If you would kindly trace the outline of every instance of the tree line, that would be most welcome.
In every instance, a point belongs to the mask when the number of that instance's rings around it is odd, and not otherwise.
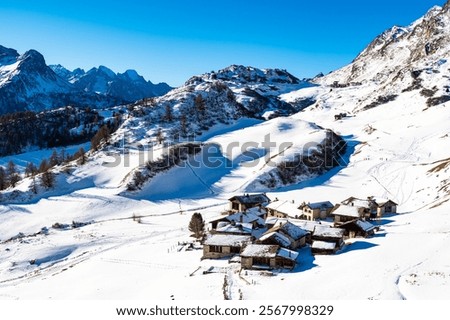
[[[37,113],[30,111],[19,112],[0,116],[0,156],[16,154],[23,152],[28,148],[39,148],[37,149],[52,148],[83,143],[88,141],[94,137],[100,128],[106,126],[109,132],[113,132],[119,127],[121,120],[121,113],[114,113],[112,120],[107,121],[96,111],[89,108],[82,109],[71,107],[65,107],[65,108]]]
[[[87,160],[86,151],[81,147],[77,152],[72,155],[65,153],[67,152],[63,149],[58,153],[55,149],[48,159],[44,158],[37,167],[33,162],[28,162],[24,170],[24,174],[21,175],[16,165],[11,159],[5,167],[0,166],[0,190],[4,190],[9,188],[13,188],[24,178],[32,178],[31,189],[36,194],[38,185],[46,189],[54,188],[55,182],[55,174],[51,169],[56,166],[61,165],[76,160],[80,164],[84,164]]]

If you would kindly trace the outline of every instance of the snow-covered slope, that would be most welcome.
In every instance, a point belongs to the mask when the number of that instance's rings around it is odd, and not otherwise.
[[[421,42],[440,43],[450,35],[446,24],[449,4],[442,9],[435,8],[409,27],[392,30],[379,38],[349,66],[323,78],[320,85],[298,88],[284,75],[282,84],[271,80],[270,88],[258,77],[264,74],[251,68],[229,67],[224,71],[192,78],[186,85],[158,98],[142,101],[131,107],[123,124],[112,138],[111,148],[92,154],[84,166],[55,167],[61,188],[47,191],[23,204],[17,201],[5,203],[0,209],[0,296],[6,299],[26,298],[187,299],[224,299],[224,293],[232,299],[425,299],[449,299],[450,205],[449,101],[446,102],[448,79],[447,45],[421,55],[412,49],[421,47]],[[188,223],[193,212],[200,212],[208,221],[228,207],[227,198],[248,190],[261,190],[260,178],[265,175],[265,151],[259,147],[268,133],[277,145],[268,149],[272,152],[287,141],[285,156],[311,142],[316,145],[326,136],[327,128],[345,138],[349,146],[339,166],[321,175],[287,186],[278,185],[266,194],[272,199],[288,200],[297,203],[323,201],[339,202],[351,196],[389,198],[398,203],[398,215],[387,216],[374,222],[380,229],[373,238],[350,240],[337,255],[312,257],[309,248],[301,249],[297,268],[290,272],[275,272],[271,278],[252,271],[239,273],[238,267],[223,260],[201,260],[201,248],[183,245],[189,238]],[[157,142],[159,127],[164,135],[189,141],[185,128],[195,133],[193,141],[217,147],[210,150],[211,159],[230,164],[229,168],[194,167],[203,154],[191,158],[190,166],[176,167],[156,176],[138,192],[124,192],[132,173],[151,157],[159,157],[163,146]],[[300,101],[311,101],[313,105],[299,112],[267,121],[261,117],[268,109],[268,104],[249,104],[242,93],[242,87],[293,107]],[[244,150],[238,147],[248,142],[257,142]],[[25,191],[29,182],[23,181],[17,188]],[[335,116],[343,113],[348,115],[336,121]],[[229,73],[229,69],[240,70],[237,74]]]

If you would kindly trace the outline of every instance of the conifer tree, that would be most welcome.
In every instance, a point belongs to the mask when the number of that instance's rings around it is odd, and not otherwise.
[[[50,170],[46,170],[48,171],[43,172],[40,177],[40,182],[41,186],[47,189],[54,187],[55,183],[55,177],[54,173]]]
[[[0,190],[2,190],[6,189],[8,185],[6,172],[2,166],[0,166]]]
[[[26,167],[25,170],[25,176],[28,177],[36,175],[38,172],[38,168],[31,162],[29,162]]]
[[[9,161],[6,172],[7,174],[7,178],[9,186],[14,187],[16,186],[17,182],[18,182],[22,179],[17,171],[17,169],[15,164],[13,161]]]
[[[205,223],[201,214],[197,212],[193,214],[188,227],[189,231],[191,231],[196,239],[201,239],[204,235],[204,233]]]

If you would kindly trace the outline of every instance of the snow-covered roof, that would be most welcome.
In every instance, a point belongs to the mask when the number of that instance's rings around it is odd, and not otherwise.
[[[209,224],[210,223],[223,220],[224,221],[233,222],[242,224],[246,224],[250,223],[257,222],[257,224],[263,226],[265,223],[264,219],[263,219],[258,215],[251,211],[249,212],[239,212],[228,215],[224,215],[218,216],[209,220]]]
[[[307,236],[308,232],[300,227],[288,221],[287,222],[283,224],[279,227],[274,227],[274,229],[277,228],[285,233],[295,240],[299,240],[303,237]]]
[[[289,250],[285,248],[280,248],[277,253],[277,257],[278,256],[294,261],[296,260],[299,254],[300,253],[290,250]]]
[[[331,224],[324,221],[311,221],[296,219],[292,219],[273,217],[268,217],[266,220],[266,225],[272,225],[277,226],[275,225],[283,224],[288,221],[304,230],[310,232],[308,233],[312,233],[317,225],[325,225],[330,226]]]
[[[336,247],[336,243],[332,242],[318,241],[313,241],[311,248],[314,249],[332,250],[334,250]]]
[[[264,219],[263,219],[257,215],[251,212],[237,212],[237,213],[230,215],[226,217],[226,220],[231,221],[229,222],[250,223],[257,222],[258,225],[264,225],[265,223]]]
[[[374,230],[376,227],[372,224],[370,222],[359,220],[357,220],[356,223],[361,229],[367,232]]]
[[[316,226],[324,226],[322,225],[330,226],[329,224],[325,223],[322,221],[317,222],[315,221],[297,220],[290,220],[292,223],[307,231],[311,233],[313,232]]]
[[[211,235],[205,240],[204,244],[207,245],[224,246],[228,246],[237,247],[242,246],[246,243],[247,243],[251,242],[252,238],[251,236],[232,235],[214,234],[215,235]]]
[[[244,224],[236,223],[237,224],[233,225],[230,223],[224,222],[220,222],[217,227],[216,230],[217,232],[230,233],[242,233],[251,234],[253,229],[252,224],[246,223],[242,223]]]
[[[258,257],[273,258],[277,256],[287,259],[295,261],[299,255],[297,252],[283,248],[281,248],[277,245],[270,245],[250,244],[245,247],[240,255],[242,257]]]
[[[245,247],[241,253],[241,257],[264,257],[268,258],[275,257],[280,246],[276,245],[268,245],[254,244],[250,244]]]
[[[313,233],[313,236],[324,237],[336,238],[340,238],[343,237],[345,230],[338,228],[334,228],[326,226],[316,226]]]
[[[387,204],[387,203],[391,203],[395,205],[399,205],[397,203],[389,199],[381,198],[374,198],[374,201],[379,205],[377,206],[381,207]]]
[[[286,218],[282,218],[276,217],[270,216],[272,217],[267,217],[266,222],[265,220],[266,225],[274,225],[288,221],[288,219]]]
[[[373,200],[365,199],[361,199],[353,197],[351,197],[347,199],[343,201],[342,200],[342,204],[348,205],[351,204],[354,206],[358,207],[369,208],[373,206],[378,204],[372,199]]]
[[[270,232],[265,234],[259,238],[260,241],[264,241],[271,238],[274,238],[275,241],[282,246],[287,247],[288,247],[292,244],[290,239],[283,235],[283,234],[273,231],[275,232]]]
[[[322,202],[308,203],[306,206],[312,209],[323,209],[332,208],[335,206],[332,203],[328,201],[326,201]]]
[[[291,201],[274,201],[267,205],[266,208],[274,210],[282,213],[292,217],[299,216],[303,213],[301,209],[299,209],[299,204],[296,204]]]
[[[259,216],[263,216],[267,213],[266,212],[265,208],[261,207],[263,208],[257,207],[251,207],[253,208],[249,208],[245,211],[248,213],[251,213],[256,215]]]
[[[239,196],[235,196],[229,199],[229,201],[233,201],[236,200],[241,203],[247,204],[251,204],[264,203],[268,202],[271,200],[264,194],[245,194],[247,195]]]
[[[344,216],[350,217],[359,218],[362,216],[362,207],[357,206],[345,205],[341,204],[330,214]]]

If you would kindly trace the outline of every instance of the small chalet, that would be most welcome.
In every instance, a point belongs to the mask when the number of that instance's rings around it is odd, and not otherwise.
[[[343,242],[344,230],[339,228],[335,228],[327,226],[316,226],[313,233],[312,238],[314,240],[333,242],[334,242],[340,246]]]
[[[324,226],[322,225],[332,226],[332,224],[330,224],[324,221],[311,221],[296,219],[288,219],[284,218],[268,217],[266,220],[266,226],[269,230],[276,226],[280,224],[286,223],[288,221],[306,231],[307,231],[306,239],[306,243],[311,243],[312,241],[311,236],[316,226]]]
[[[349,205],[337,204],[331,213],[332,216],[334,216],[334,224],[337,226],[346,222],[351,221],[357,219],[361,219],[365,218],[366,214],[366,208],[357,206]]]
[[[308,203],[297,204],[293,201],[285,201],[275,200],[266,206],[268,217],[292,218],[312,221],[320,219],[325,219],[329,215],[332,210],[334,206],[329,201],[324,202]]]
[[[258,243],[265,244],[277,244],[284,248],[288,248],[294,250],[298,249],[306,244],[306,238],[309,234],[308,231],[304,230],[292,223],[288,221],[282,222],[268,230],[265,234],[258,239]]]
[[[229,199],[230,203],[230,210],[234,212],[244,212],[250,208],[252,208],[262,206],[270,202],[270,199],[264,194],[246,194],[242,196],[235,196]]]
[[[344,244],[343,238],[345,231],[344,229],[334,228],[327,226],[316,226],[313,233],[312,238],[312,243],[311,248],[313,254],[327,254],[324,252],[328,252],[328,254],[332,254],[341,248]]]
[[[314,255],[328,255],[335,254],[338,249],[339,249],[335,242],[317,241],[313,241],[313,242],[311,246],[311,253]]]
[[[371,197],[367,197],[367,199],[360,199],[355,197],[351,197],[341,202],[343,204],[352,206],[363,207],[368,218],[380,218],[386,213],[397,213],[397,203],[391,200],[387,199],[383,199]]]
[[[295,267],[297,258],[298,258],[298,253],[281,247],[276,245],[250,244],[245,247],[241,253],[241,267],[245,269],[255,269],[259,270],[283,268],[287,268],[292,269]]]
[[[374,235],[376,230],[377,230],[377,227],[367,221],[358,220],[354,220],[342,224],[338,227],[341,229],[345,230],[344,236],[348,238],[362,237],[366,238]]]
[[[381,217],[385,214],[393,214],[397,213],[397,208],[398,204],[393,201],[389,199],[376,199],[376,201],[378,205],[376,214],[376,218],[380,218]],[[373,218],[373,215],[371,215],[371,218]]]
[[[334,208],[334,206],[331,202],[327,201],[324,202],[306,203],[301,204],[299,208],[300,209],[302,210],[302,214],[299,218],[301,219],[308,220],[326,219]]]
[[[280,200],[276,200],[266,205],[267,215],[268,217],[291,218],[298,218],[303,214],[303,210],[299,209],[299,204],[294,204],[296,203],[292,201]]]
[[[240,253],[241,249],[247,244],[252,242],[253,238],[250,236],[236,235],[232,235],[216,234],[214,235],[209,235],[205,241],[203,247],[203,255],[202,259],[217,259],[225,257],[229,257]]]
[[[361,199],[354,197],[349,197],[349,198],[341,202],[341,203],[345,205],[359,207],[364,208],[367,213],[374,212],[376,212],[378,205],[375,200],[374,201],[372,197],[368,197],[367,199]]]
[[[259,212],[258,208],[247,212],[239,212],[222,215],[215,218],[209,221],[213,230],[217,229],[219,225],[223,227],[224,226],[223,222],[234,225],[240,224],[241,225],[247,224],[247,226],[251,225],[253,229],[264,227],[265,221],[262,216],[264,216],[264,213]]]

